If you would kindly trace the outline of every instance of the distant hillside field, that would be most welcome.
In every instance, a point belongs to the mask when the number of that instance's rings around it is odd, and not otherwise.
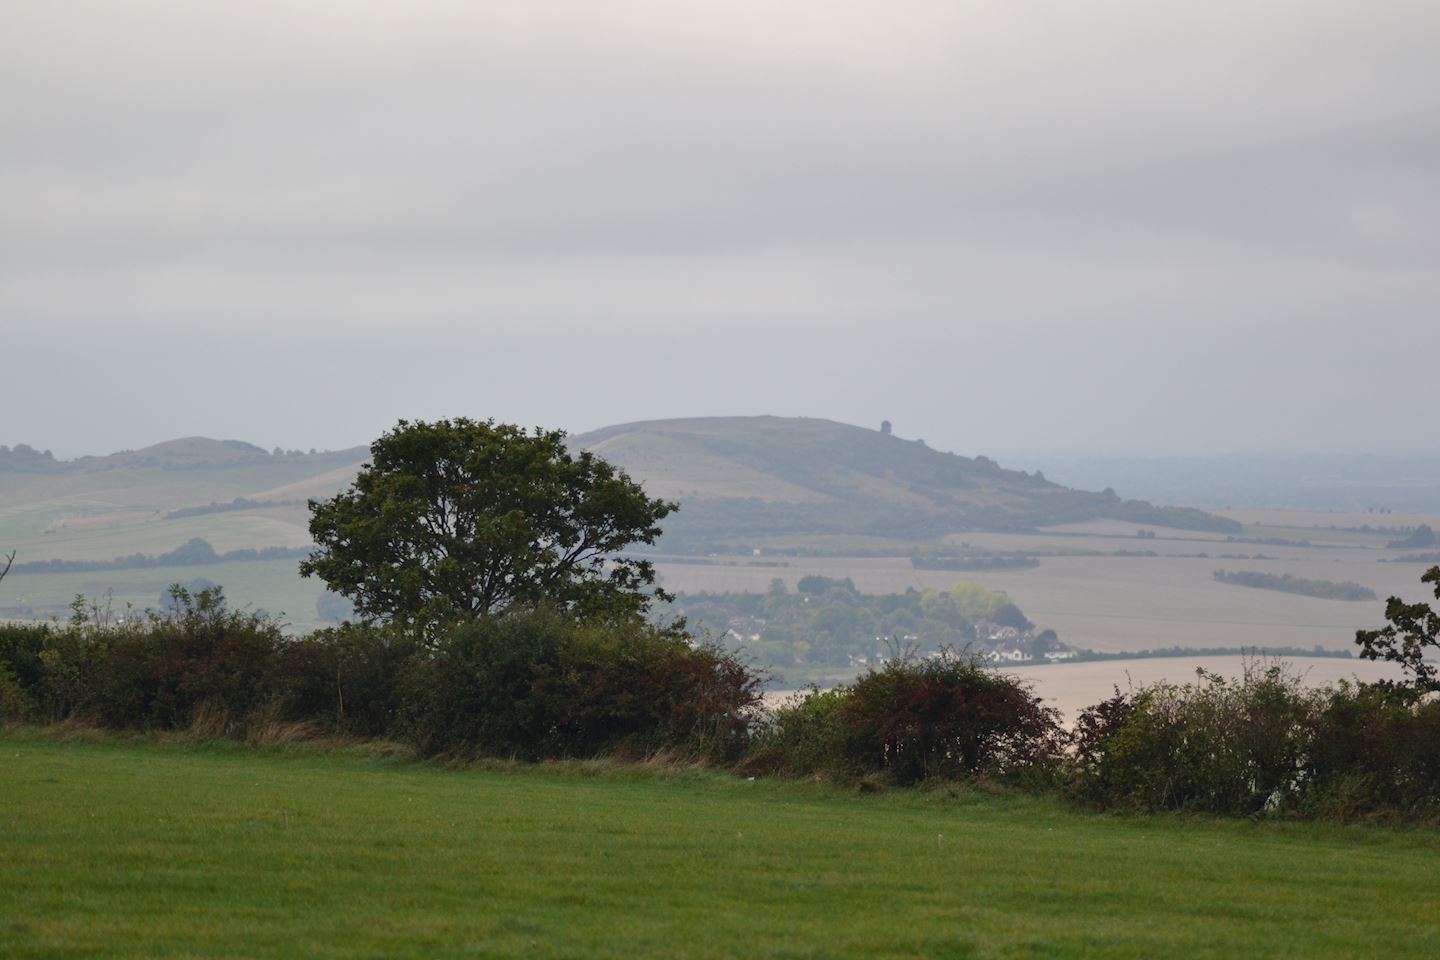
[[[109,560],[134,553],[162,554],[197,536],[210,542],[219,551],[277,546],[298,547],[309,543],[305,498],[332,495],[351,481],[369,452],[364,447],[332,452],[269,452],[248,443],[194,437],[104,456],[62,461],[0,449],[0,547],[17,550],[19,560]]]
[[[615,426],[572,437],[572,447],[588,450],[624,468],[653,494],[680,501],[683,509],[666,523],[665,547],[671,551],[694,552],[764,546],[826,551],[825,538],[872,538],[929,543],[952,533],[971,530],[1017,530],[1104,518],[1157,526],[1238,534],[1242,528],[1236,522],[1192,509],[1156,507],[1142,501],[1121,500],[1113,491],[1084,492],[1050,482],[1041,475],[1009,470],[984,456],[966,457],[931,449],[921,441],[823,419],[764,417],[657,420]]]

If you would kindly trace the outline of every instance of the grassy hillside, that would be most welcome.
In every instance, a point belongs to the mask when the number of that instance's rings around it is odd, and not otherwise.
[[[77,592],[95,599],[113,591],[115,608],[154,606],[167,585],[203,577],[223,584],[233,601],[284,613],[299,630],[316,625],[315,601],[321,585],[298,578],[295,560],[111,570],[61,574],[24,572],[24,565],[44,561],[108,561],[137,554],[160,557],[196,537],[205,540],[219,553],[275,547],[300,548],[309,544],[307,498],[330,496],[349,483],[368,454],[366,447],[332,452],[272,454],[245,442],[187,438],[106,456],[59,462],[31,451],[0,451],[0,555],[15,550],[18,569],[9,576],[0,599],[0,616],[45,618],[62,612]]]
[[[1090,494],[1051,483],[1040,475],[1005,469],[987,457],[966,457],[934,450],[919,441],[821,419],[752,417],[661,420],[613,426],[572,438],[572,445],[592,451],[625,468],[654,494],[679,500],[684,509],[666,524],[665,547],[685,551],[816,543],[815,537],[871,536],[930,542],[964,529],[1010,530],[1107,517],[1154,525],[1239,532],[1239,524],[1199,511],[1157,507],[1138,501],[1123,501],[1111,491]]]
[[[20,560],[106,560],[133,553],[163,553],[197,536],[211,541],[217,550],[302,545],[307,542],[305,498],[333,494],[349,482],[369,452],[364,448],[309,454],[297,452],[273,455],[244,442],[186,438],[138,450],[65,462],[0,457],[0,545],[18,552]],[[249,509],[193,514],[197,508],[232,504],[238,497],[252,503]],[[193,515],[172,517],[177,511]]]
[[[1426,891],[1440,846],[1435,833],[1159,818],[1112,819],[1069,812],[1049,802],[972,793],[947,796],[899,792],[861,798],[820,785],[741,780],[712,774],[578,767],[451,770],[361,754],[257,751],[235,746],[167,747],[110,740],[65,743],[14,731],[0,735],[5,787],[0,793],[0,957],[153,956],[896,957],[1433,956],[1440,926]]]

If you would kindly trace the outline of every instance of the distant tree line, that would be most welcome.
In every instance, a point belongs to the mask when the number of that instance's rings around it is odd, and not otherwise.
[[[1407,537],[1388,542],[1386,546],[1391,549],[1421,549],[1436,546],[1439,541],[1432,528],[1425,524],[1417,526]]]
[[[275,546],[260,548],[244,548],[218,553],[209,542],[201,538],[193,538],[175,550],[157,555],[133,554],[106,561],[82,560],[41,560],[15,564],[12,571],[17,574],[44,574],[98,572],[114,570],[206,565],[219,563],[301,558],[309,555],[310,547],[295,548]]]
[[[20,443],[11,448],[0,444],[0,470],[19,472],[53,472],[63,468],[63,464],[56,461],[51,450],[40,451],[26,444]]]
[[[933,570],[974,571],[1010,569],[1028,569],[1038,567],[1041,562],[1033,556],[1016,554],[1007,555],[976,553],[958,554],[941,551],[917,551],[911,554],[912,566],[917,569]]]
[[[180,519],[220,513],[273,507],[297,505],[304,502],[299,500],[269,501],[258,501],[238,496],[231,501],[223,503],[217,502],[173,510],[165,514],[165,519]]]
[[[1387,563],[1385,562],[1400,563],[1416,563],[1435,564],[1440,563],[1440,552],[1429,552],[1403,555],[1392,558],[1379,558],[1376,562]]]
[[[1350,601],[1372,601],[1379,598],[1372,589],[1351,581],[1341,582],[1316,579],[1306,579],[1287,574],[1278,575],[1253,571],[1227,571],[1222,569],[1214,571],[1214,580],[1235,585],[1298,594],[1317,598]]]
[[[1090,650],[1077,650],[1070,662],[1093,661],[1107,661],[1139,659],[1185,658],[1225,656],[1334,658],[1339,659],[1352,659],[1353,655],[1349,650],[1325,648],[1317,644],[1310,648],[1291,646],[1189,647],[1178,646],[1127,652],[1101,652]]]

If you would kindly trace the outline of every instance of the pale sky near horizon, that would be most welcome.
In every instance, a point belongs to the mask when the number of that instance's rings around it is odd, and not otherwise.
[[[774,413],[879,425],[965,455],[1440,452],[1433,414],[1440,399],[1440,5],[1430,0],[1313,0],[1192,3],[922,0],[398,2],[9,0],[0,20],[0,443],[100,454],[193,433],[303,449],[364,444],[398,420],[465,415],[582,431],[630,419]]]

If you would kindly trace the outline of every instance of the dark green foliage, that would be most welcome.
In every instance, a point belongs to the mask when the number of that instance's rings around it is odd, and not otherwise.
[[[277,623],[261,615],[227,608],[219,588],[192,595],[176,586],[173,610],[121,623],[87,617],[80,599],[70,625],[45,628],[6,627],[0,633],[12,642],[0,641],[0,659],[27,695],[28,718],[50,721],[77,719],[118,728],[169,729],[189,727],[202,720],[226,732],[242,728],[246,721],[274,700],[279,684],[279,650],[285,641]],[[35,642],[39,640],[37,669]]]
[[[282,666],[280,695],[286,718],[315,722],[332,732],[363,737],[396,736],[398,729],[397,720],[403,707],[402,690],[406,677],[425,652],[413,637],[401,631],[376,625],[347,623],[337,627],[319,630],[285,644],[280,652]]]
[[[854,683],[825,693],[817,691],[777,710],[757,749],[754,763],[795,774],[826,773],[851,777],[878,775],[896,784],[911,784],[930,779],[954,779],[978,775],[1017,776],[1052,770],[1058,762],[1064,739],[1055,710],[1043,707],[1024,683],[988,668],[971,658],[952,654],[921,659],[893,660],[880,669],[869,671]]]
[[[1105,805],[1150,809],[1170,809],[1246,815],[1293,803],[1302,785],[1300,772],[1309,747],[1315,696],[1281,666],[1251,663],[1238,681],[1202,671],[1194,684],[1155,684],[1085,710],[1076,725],[1076,789],[1080,794]]]
[[[1369,588],[1351,581],[1341,582],[1302,578],[1287,574],[1278,575],[1253,571],[1228,571],[1221,569],[1214,572],[1214,580],[1234,585],[1298,594],[1317,598],[1350,601],[1372,601],[1377,599],[1375,592]]]
[[[279,649],[284,640],[278,623],[256,614],[228,608],[218,587],[191,596],[184,590],[175,590],[173,611],[142,626],[114,628],[79,652],[95,656],[89,689],[71,708],[69,713],[110,726],[171,729],[186,728],[202,719],[222,724],[226,730],[238,728],[274,698],[279,679]]]
[[[714,760],[735,760],[745,746],[761,680],[731,655],[634,620],[577,622],[569,613],[550,609],[499,615],[448,627],[430,645],[391,625],[347,624],[290,640],[266,617],[226,608],[218,589],[193,597],[176,587],[177,611],[121,623],[90,618],[78,603],[76,620],[66,627],[0,625],[0,719],[48,722],[73,719],[121,729],[195,729],[210,735],[243,736],[274,722],[302,723],[345,735],[413,740],[423,752],[532,758],[587,757],[613,752],[647,754],[663,750]]]
[[[1433,817],[1440,812],[1440,701],[1421,702],[1380,685],[1348,684],[1318,690],[1308,689],[1281,665],[1251,663],[1240,680],[1228,680],[1202,672],[1198,682],[1186,685],[1157,684],[1116,696],[1084,711],[1075,723],[1071,789],[1076,796],[1097,805],[1125,809],[1193,811],[1229,815],[1284,813],[1350,818],[1381,813]]]
[[[837,589],[850,594],[858,594],[853,581],[849,578],[830,578],[818,575],[808,575],[800,578],[797,583],[797,593],[815,596],[823,595]]]
[[[336,592],[350,597],[360,615],[427,630],[447,622],[479,619],[517,605],[560,604],[580,616],[600,615],[622,618],[644,611],[655,574],[649,561],[614,555],[632,543],[654,543],[659,523],[676,505],[650,498],[624,474],[591,453],[568,454],[561,431],[524,431],[517,427],[462,418],[432,423],[402,421],[371,446],[372,462],[364,466],[351,489],[323,502],[311,502],[311,533],[319,547],[300,567],[302,574],[319,576]]]
[[[1408,686],[1416,694],[1440,692],[1440,673],[1433,662],[1427,662],[1427,655],[1440,651],[1440,614],[1424,603],[1407,604],[1398,597],[1389,597],[1386,608],[1387,626],[1376,630],[1357,631],[1356,642],[1361,648],[1360,657],[1371,660],[1381,659],[1398,663],[1410,678]],[[1434,584],[1435,597],[1440,600],[1440,565],[1429,569],[1421,578],[1422,583]]]
[[[1310,790],[1306,800],[1306,812],[1344,819],[1385,811],[1434,816],[1440,808],[1440,700],[1417,701],[1403,692],[1377,685],[1342,684],[1328,692],[1312,723],[1311,746],[1306,767]]]
[[[45,664],[42,657],[50,631],[47,626],[6,623],[0,623],[0,722],[24,720],[34,715],[37,705],[36,700],[45,672]]]
[[[516,756],[530,759],[592,756],[613,751],[641,755],[671,749],[718,759],[734,759],[745,745],[749,712],[759,701],[759,680],[732,657],[714,648],[692,646],[685,636],[638,623],[579,623],[555,610],[544,609],[454,625],[438,640],[434,653],[420,662],[407,680],[406,733],[426,754]]]

